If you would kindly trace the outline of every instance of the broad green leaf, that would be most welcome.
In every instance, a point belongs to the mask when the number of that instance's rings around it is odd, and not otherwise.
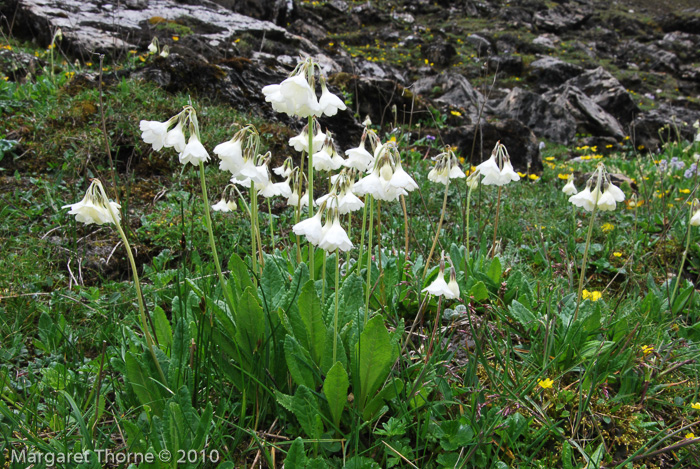
[[[170,323],[164,311],[159,305],[154,308],[153,320],[154,318],[155,329],[158,342],[160,346],[164,351],[171,347],[172,340],[172,332]]]
[[[280,259],[274,256],[267,256],[266,262],[262,274],[261,287],[263,294],[263,303],[266,307],[267,311],[272,311],[277,309],[287,290],[287,286],[285,281],[284,274],[280,269],[278,262],[281,262]]]
[[[284,465],[285,469],[305,469],[307,464],[307,458],[305,454],[304,448],[303,441],[301,437],[297,437],[294,441],[290,447],[286,457],[284,461]]]
[[[323,434],[323,424],[320,415],[320,409],[316,397],[308,387],[301,385],[297,390],[292,400],[292,411],[299,422],[302,428],[307,435],[312,438],[321,438]]]
[[[358,373],[358,385],[353,388],[360,390],[355,395],[359,408],[363,409],[369,400],[384,383],[398,354],[398,350],[392,347],[391,339],[381,316],[376,316],[368,321],[355,348],[355,352],[353,356],[353,367]]]
[[[471,443],[475,436],[474,431],[469,424],[465,417],[463,417],[458,420],[445,421],[439,426],[443,433],[440,442],[441,447],[446,451],[454,451]]]
[[[293,379],[299,385],[303,385],[313,389],[316,383],[314,378],[313,363],[311,358],[308,353],[293,336],[287,335],[284,344],[286,362]]]
[[[232,278],[233,282],[229,281],[228,283],[230,287],[236,287],[232,289],[235,298],[240,297],[243,291],[249,287],[255,290],[248,267],[238,255],[234,252],[231,256],[228,263],[228,267],[230,271],[230,279]]]
[[[163,407],[164,403],[158,386],[144,370],[144,368],[135,356],[131,352],[127,352],[125,357],[126,371],[126,377],[134,392],[142,405],[150,407],[155,415],[162,415]]]
[[[374,396],[366,406],[363,412],[363,419],[366,421],[370,421],[374,419],[377,413],[382,407],[386,401],[394,398],[403,390],[404,384],[400,379],[396,378],[390,382],[375,396]]]
[[[326,333],[327,335],[326,325],[323,320],[320,301],[316,293],[313,281],[309,281],[303,286],[298,303],[299,315],[304,325],[306,333],[306,347],[310,351],[314,361],[319,366],[325,351]]]
[[[254,295],[252,287],[247,287],[241,296],[237,306],[236,317],[236,326],[237,324],[236,338],[240,347],[252,355],[257,349],[262,341],[265,329],[265,319],[263,311]]]
[[[502,268],[501,263],[498,257],[494,257],[491,263],[487,272],[488,277],[492,280],[494,284],[499,285],[502,273]]]
[[[323,385],[323,392],[328,402],[333,423],[336,428],[338,427],[342,413],[347,402],[349,382],[348,375],[341,362],[336,362],[329,371]]]
[[[673,314],[677,314],[681,312],[681,311],[685,306],[694,290],[694,286],[692,285],[682,291],[679,287],[678,293],[674,299],[672,309]]]
[[[485,284],[481,281],[477,282],[470,290],[469,295],[473,297],[475,301],[479,302],[483,302],[484,300],[488,299],[489,295],[488,289]]]
[[[537,324],[535,315],[528,309],[526,307],[516,300],[513,300],[509,308],[510,315],[514,318],[524,327],[526,331],[530,331]]]
[[[361,313],[361,308],[364,308],[364,289],[362,279],[353,273],[343,281],[340,291],[342,302],[339,308],[339,328],[341,328],[350,321],[356,320]]]

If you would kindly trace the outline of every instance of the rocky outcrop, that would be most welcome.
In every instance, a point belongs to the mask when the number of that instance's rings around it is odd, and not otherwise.
[[[464,109],[469,117],[471,122],[477,122],[479,111],[484,104],[484,98],[482,94],[474,88],[464,76],[452,73],[443,73],[443,74],[426,77],[414,83],[412,88],[414,92],[425,96],[434,97],[435,102]],[[433,96],[437,93],[437,97]]]
[[[500,116],[518,120],[533,130],[537,137],[563,144],[568,144],[574,139],[577,126],[575,119],[563,106],[549,101],[538,94],[524,90],[520,88],[515,88],[506,96],[496,109],[496,113]]]
[[[552,87],[560,85],[583,72],[582,68],[573,64],[565,62],[557,58],[551,57],[545,57],[535,61],[530,64],[531,72],[531,76],[538,85],[546,87]]]
[[[610,136],[620,139],[624,138],[625,133],[621,125],[617,120],[598,105],[582,91],[576,87],[566,84],[559,88],[547,93],[542,97],[554,105],[563,107],[574,119],[577,123],[581,133],[590,133],[596,135]]]
[[[534,14],[534,23],[537,28],[547,31],[559,33],[568,30],[577,28],[584,24],[591,16],[592,12],[591,8],[584,8],[573,6],[569,3],[564,3],[553,8],[540,11]]]
[[[571,79],[566,82],[567,85],[577,87],[595,102],[595,103],[617,119],[623,124],[628,124],[639,112],[637,105],[632,97],[616,78],[602,67],[595,68],[597,69],[587,71],[578,76]]]

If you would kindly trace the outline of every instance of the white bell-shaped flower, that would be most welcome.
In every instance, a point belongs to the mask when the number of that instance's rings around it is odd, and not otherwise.
[[[699,207],[691,217],[690,222],[689,222],[691,226],[700,226],[700,209]]]
[[[197,166],[202,162],[205,162],[209,160],[209,154],[199,140],[196,134],[192,133],[186,146],[180,154],[179,159],[180,163],[184,165],[188,163]]]
[[[442,296],[447,299],[453,299],[457,297],[453,291],[448,285],[445,281],[444,276],[444,272],[441,270],[436,278],[429,286],[422,290],[423,291],[435,296]]]
[[[165,140],[170,126],[171,125],[169,121],[164,122],[141,120],[140,123],[140,129],[142,132],[142,138],[144,142],[152,145],[153,150],[157,151],[163,148],[165,144]]]
[[[320,210],[312,217],[301,221],[293,226],[292,229],[295,234],[302,236],[306,236],[309,242],[316,246],[318,245],[322,235],[322,213]]]
[[[574,180],[572,176],[570,176],[566,185],[563,187],[562,192],[566,194],[567,195],[571,196],[577,193],[578,192],[574,184]]]
[[[400,162],[398,162],[391,178],[389,182],[390,185],[396,188],[400,188],[405,190],[408,192],[418,189],[418,186],[414,179],[403,169]]]
[[[165,148],[169,148],[173,147],[179,153],[183,152],[186,146],[186,140],[185,136],[183,132],[183,127],[181,122],[179,121],[175,127],[167,132],[163,143]]]
[[[338,110],[345,110],[346,106],[344,102],[337,96],[331,93],[327,88],[325,82],[322,81],[321,84],[322,89],[322,93],[319,100],[319,104],[320,112],[316,115],[320,116],[322,114],[329,116],[333,116],[337,114]]]
[[[234,175],[239,173],[244,164],[242,145],[241,140],[229,140],[231,141],[224,142],[216,146],[213,151],[220,159],[219,169],[223,171],[229,171]]]
[[[303,74],[299,74],[288,78],[281,82],[279,92],[284,98],[286,102],[287,111],[284,111],[289,115],[295,115],[301,117],[307,117],[315,115],[321,111],[318,100],[314,91]]]
[[[607,188],[607,192],[610,192],[616,202],[622,202],[625,200],[625,196],[622,190],[618,187],[610,182]]]
[[[351,191],[347,191],[339,197],[338,206],[338,210],[339,214],[345,214],[359,210],[364,207],[364,202],[360,199]]]
[[[214,211],[222,212],[225,213],[237,210],[237,204],[233,201],[228,201],[223,197],[219,202],[211,206]]]
[[[433,182],[442,184],[447,185],[449,182],[449,169],[446,167],[436,167],[438,166],[432,168],[428,175],[428,179]]]
[[[102,225],[108,223],[114,223],[112,212],[118,223],[121,219],[120,210],[120,205],[115,202],[105,200],[98,186],[102,186],[99,180],[94,180],[88,188],[83,199],[77,203],[73,204],[65,205],[61,208],[70,208],[68,214],[76,216],[76,221],[87,224],[95,224]]]
[[[615,210],[616,206],[616,202],[612,194],[609,190],[605,190],[599,198],[597,202],[597,209],[604,211],[610,211]]]
[[[336,216],[330,227],[326,230],[318,244],[318,246],[328,252],[339,250],[344,252],[350,250],[353,246],[344,228],[340,224],[339,218]]]
[[[358,147],[349,149],[345,151],[347,158],[344,163],[346,167],[353,168],[362,173],[366,172],[370,168],[374,161],[374,156],[365,149],[363,141]]]
[[[459,286],[456,280],[456,273],[454,268],[450,268],[450,280],[447,285],[451,292],[452,292],[454,296],[453,298],[459,298],[460,292]]]

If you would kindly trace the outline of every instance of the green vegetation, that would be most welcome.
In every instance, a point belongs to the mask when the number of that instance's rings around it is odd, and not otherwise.
[[[406,127],[387,135],[375,127],[383,142],[395,138],[405,166],[421,187],[406,197],[407,221],[399,202],[378,203],[372,262],[358,263],[356,248],[340,266],[336,289],[336,255],[315,251],[314,271],[297,259],[293,211],[280,202],[273,207],[276,243],[273,247],[267,216],[259,217],[264,265],[260,271],[251,266],[251,221],[240,202],[238,212],[213,214],[213,230],[236,308],[229,308],[212,260],[196,169],[178,164],[174,151],[155,152],[139,139],[139,119],[165,120],[191,101],[197,111],[204,145],[210,149],[233,135],[232,123],[262,127],[265,146],[286,144],[286,130],[196,96],[169,95],[151,84],[130,78],[120,79],[106,66],[103,93],[105,121],[114,168],[110,164],[101,130],[100,89],[71,64],[59,64],[24,82],[0,81],[0,107],[3,115],[0,236],[3,248],[0,258],[0,463],[9,466],[12,450],[61,454],[100,450],[159,455],[166,449],[192,467],[244,467],[262,461],[269,467],[412,467],[546,468],[698,466],[699,379],[700,301],[695,288],[700,271],[699,229],[688,225],[691,200],[697,195],[698,171],[688,173],[700,144],[668,141],[660,155],[651,155],[623,141],[607,149],[547,145],[542,174],[525,174],[502,190],[498,230],[500,252],[489,256],[498,196],[495,188],[481,185],[471,193],[469,233],[463,221],[467,192],[462,180],[447,188],[448,205],[434,260],[444,251],[455,268],[461,300],[440,300],[420,293],[439,273],[433,261],[422,277],[446,188],[426,178],[441,147],[425,127],[420,141],[411,141]],[[146,346],[128,261],[113,226],[80,225],[60,207],[79,201],[91,178],[100,177],[112,198],[119,197],[123,222],[135,253],[164,383]],[[576,173],[579,189],[602,160],[628,197],[614,212],[599,212],[593,228],[583,298],[578,315],[576,292],[590,214],[573,208],[561,191],[566,175]],[[212,204],[229,180],[211,161],[205,173]],[[352,241],[358,246],[362,216],[352,216]],[[142,467],[177,467],[171,460]],[[684,266],[680,265],[687,238],[691,240]],[[409,251],[404,251],[405,226],[409,226]],[[339,302],[338,328],[334,327],[336,294]],[[301,259],[308,261],[308,247],[302,246]],[[415,320],[417,336],[407,335]]]

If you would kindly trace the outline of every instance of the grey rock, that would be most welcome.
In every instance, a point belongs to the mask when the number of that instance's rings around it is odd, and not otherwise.
[[[578,75],[583,72],[582,68],[576,65],[565,62],[557,58],[551,57],[545,57],[532,62],[530,65],[532,75],[538,84],[549,87],[557,86]]]
[[[208,0],[202,0],[196,5],[178,3],[172,0],[152,0],[139,4],[141,9],[133,9],[122,3],[104,4],[99,0],[8,0],[6,8],[17,13],[15,31],[20,31],[39,38],[42,43],[49,44],[51,32],[60,27],[64,36],[64,46],[77,55],[87,56],[96,52],[118,55],[132,49],[143,50],[158,32],[148,21],[157,18],[173,22],[191,30],[192,35],[180,34],[181,41],[194,36],[210,59],[234,55],[239,55],[233,43],[234,39],[246,34],[272,41],[279,41],[288,47],[300,47],[306,43],[270,22],[259,20],[230,11]],[[166,28],[166,33],[161,36],[161,44],[172,42]],[[173,43],[170,48],[181,44]]]
[[[631,134],[634,138],[635,146],[642,145],[649,150],[655,150],[659,148],[667,141],[675,141],[679,132],[682,139],[690,141],[694,138],[695,130],[691,125],[700,118],[700,107],[685,100],[670,104],[664,103],[655,109],[644,112],[635,118],[631,125],[632,129]],[[661,132],[664,137],[663,141],[660,137],[660,129],[669,126],[666,130]]]
[[[508,55],[489,56],[487,64],[489,73],[499,73],[504,75],[517,76],[521,76],[524,69],[522,56]]]
[[[595,68],[597,69],[587,71],[578,76],[573,78],[566,82],[567,85],[574,86],[580,89],[596,103],[596,104],[615,117],[623,124],[627,124],[632,121],[635,115],[639,113],[639,109],[636,104],[633,98],[616,78],[602,67]]]
[[[490,41],[479,35],[475,34],[471,34],[464,39],[475,48],[478,55],[480,56],[489,55],[493,53],[493,47]]]
[[[663,38],[655,43],[661,48],[674,53],[684,62],[692,62],[700,59],[700,35],[675,31],[665,34]]]
[[[545,33],[533,39],[532,43],[538,46],[544,47],[548,49],[556,49],[557,45],[561,42],[558,36],[549,33]]]
[[[438,97],[435,98],[435,102],[464,109],[472,122],[476,122],[479,114],[479,110],[484,104],[484,98],[482,94],[474,88],[464,76],[449,72],[427,77],[419,80],[414,83],[412,88],[414,92],[426,96],[432,96],[437,92]]]
[[[561,32],[578,28],[590,18],[592,13],[592,9],[581,7],[576,7],[568,3],[558,5],[554,8],[536,12],[532,18],[536,27],[543,30],[553,32]]]
[[[573,116],[562,105],[548,101],[539,95],[516,87],[504,98],[495,110],[497,115],[518,120],[531,129],[538,138],[543,138],[557,143],[568,144],[575,138],[577,124]]]
[[[4,49],[0,49],[0,75],[7,76],[10,81],[22,81],[28,74],[35,75],[42,73],[42,69],[45,65],[45,62],[31,54],[19,51]]]
[[[613,116],[608,113],[577,87],[566,84],[545,94],[543,98],[547,100],[551,103],[563,107],[575,120],[582,133],[590,133],[596,135],[601,135],[614,137],[620,139],[624,138],[625,133],[621,125]]]
[[[473,143],[476,138],[474,159],[467,164],[476,165],[489,158],[495,145],[499,141],[505,145],[511,158],[512,163],[516,170],[527,171],[528,167],[533,171],[538,171],[542,169],[538,139],[531,129],[518,120],[507,119],[500,121],[483,123],[477,126],[473,124],[452,128],[443,134],[443,139],[447,145],[456,145],[463,155],[470,155]]]
[[[676,54],[662,49],[654,44],[643,44],[634,40],[630,40],[621,46],[618,52],[618,60],[623,62],[636,63],[642,70],[649,71],[656,71],[676,74],[680,66],[680,62]]]
[[[440,42],[431,44],[421,49],[423,56],[432,64],[442,67],[449,65],[457,52],[455,48],[452,44],[445,42]]]

